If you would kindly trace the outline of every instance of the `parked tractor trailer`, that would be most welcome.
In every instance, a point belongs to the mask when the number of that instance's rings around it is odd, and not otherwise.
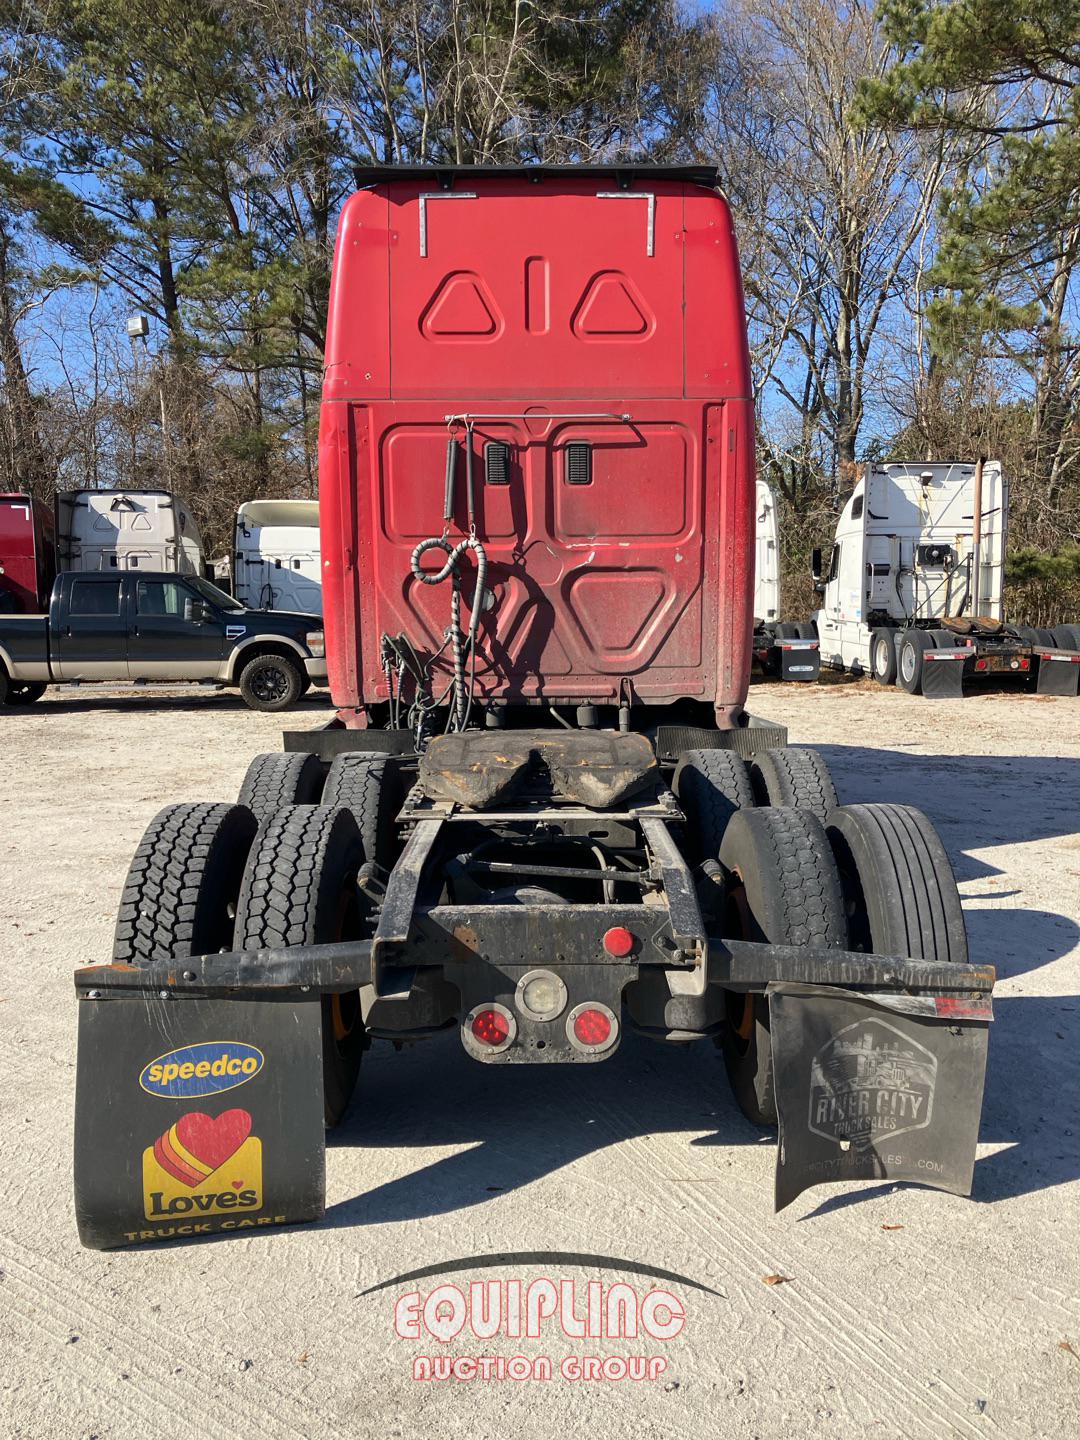
[[[0,614],[40,613],[48,609],[53,582],[58,573],[130,570],[202,576],[206,568],[200,534],[189,509],[176,497],[165,490],[58,490],[50,504],[26,494],[0,494]]]
[[[757,1125],[778,1127],[776,1205],[823,1180],[914,1179],[963,1193],[971,1187],[994,974],[969,956],[955,880],[931,822],[909,806],[840,804],[823,758],[745,711],[754,632],[754,426],[741,286],[730,210],[710,167],[471,167],[369,169],[340,215],[332,280],[320,440],[320,497],[325,629],[334,721],[252,761],[240,794],[165,807],[146,830],[124,885],[111,958],[76,971],[79,1029],[75,1138],[75,1208],[85,1244],[109,1247],[317,1219],[324,1207],[324,1128],[346,1113],[368,1046],[451,1033],[479,1064],[580,1066],[580,1105],[590,1106],[588,1066],[609,1061],[631,1030],[663,1043],[717,1045],[740,1108]]]
[[[1030,678],[1040,693],[1076,696],[1080,677],[1080,625],[1062,625],[1050,630],[1006,622],[1003,605],[1008,504],[1008,483],[997,461],[937,463],[890,462],[866,466],[841,514],[826,570],[817,551],[812,566],[822,605],[815,618],[823,665],[873,675],[880,683],[935,697],[960,697],[964,681],[1011,675]]]

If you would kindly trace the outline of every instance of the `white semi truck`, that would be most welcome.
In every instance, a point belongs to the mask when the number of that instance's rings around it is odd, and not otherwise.
[[[823,569],[821,551],[814,551],[812,569],[822,603],[815,620],[823,664],[855,673],[872,673],[881,684],[895,683],[910,693],[959,697],[965,677],[1010,673],[1035,678],[1039,692],[1076,695],[1080,664],[1080,627],[1065,625],[1052,630],[1004,623],[1003,601],[1008,486],[999,461],[887,462],[866,465],[840,517],[827,569]]]
[[[166,490],[86,490],[57,492],[55,503],[57,567],[58,571],[140,570],[204,576],[205,562],[202,542],[194,517],[183,502]]]
[[[818,680],[820,671],[819,642],[812,622],[780,622],[780,568],[776,501],[771,487],[759,478],[756,482],[754,618],[753,647],[754,659],[764,675],[803,683]]]
[[[240,602],[252,608],[322,613],[321,560],[318,501],[311,500],[270,499],[249,501],[239,507],[236,517],[232,573],[233,593]]]

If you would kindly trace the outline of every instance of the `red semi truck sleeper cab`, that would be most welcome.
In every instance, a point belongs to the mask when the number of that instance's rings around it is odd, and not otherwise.
[[[339,227],[330,308],[320,442],[321,517],[327,644],[332,695],[347,725],[383,724],[400,647],[389,653],[385,637],[403,637],[423,665],[443,647],[451,611],[450,586],[418,582],[410,562],[417,543],[444,535],[451,545],[474,533],[486,555],[486,601],[477,623],[474,692],[476,707],[705,703],[723,728],[738,722],[747,691],[752,627],[754,431],[741,282],[730,211],[711,168],[475,169],[372,169],[344,208]],[[430,666],[436,700],[452,674],[452,646]],[[464,557],[461,613],[467,630],[476,554]],[[446,556],[438,550],[422,564],[436,572]]]

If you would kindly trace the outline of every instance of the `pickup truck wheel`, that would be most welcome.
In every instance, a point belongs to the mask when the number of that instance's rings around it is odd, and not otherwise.
[[[848,945],[857,951],[957,963],[967,963],[966,932],[957,887],[946,851],[930,820],[916,808],[896,804],[874,803],[839,807],[829,818],[826,831],[839,869],[848,923]]]
[[[749,770],[745,761],[733,752],[719,749],[686,750],[680,758],[673,780],[673,789],[686,816],[687,846],[695,860],[716,860],[729,821],[740,808],[752,807],[755,802]]]
[[[815,750],[802,747],[779,747],[761,753],[750,762],[750,772],[757,804],[765,806],[784,806],[813,812],[822,822],[840,802],[825,759]]]
[[[262,822],[247,861],[237,907],[235,942],[240,951],[355,940],[366,931],[368,905],[357,885],[357,875],[366,858],[355,821],[347,809],[313,805],[291,805]],[[359,995],[356,991],[322,997],[322,1046],[325,1116],[327,1125],[334,1125],[343,1117],[355,1085],[367,1040],[361,1019]]]
[[[256,818],[244,807],[226,804],[192,803],[167,806],[151,821],[135,853],[122,892],[113,945],[113,960],[143,967],[162,959],[214,953],[231,949],[236,906],[246,859],[256,834]]]
[[[242,697],[251,708],[266,712],[275,712],[288,708],[298,700],[302,692],[302,674],[298,665],[288,658],[274,654],[264,654],[255,657],[246,663],[240,674],[239,687]]]
[[[895,682],[897,670],[896,639],[895,632],[887,628],[874,629],[872,634],[870,655],[871,669],[874,679],[882,685],[891,685]]]
[[[10,706],[25,705],[31,704],[43,696],[47,687],[42,683],[17,682],[7,681],[6,704]]]
[[[331,763],[323,790],[322,804],[329,806],[345,806],[352,814],[359,830],[366,858],[388,870],[392,868],[397,851],[395,821],[404,798],[403,787],[396,757],[370,752],[366,754],[348,753],[339,755]]]
[[[932,643],[923,631],[915,629],[902,631],[897,641],[897,685],[909,694],[921,694],[925,650],[932,648]]]
[[[726,898],[724,933],[729,938],[822,948],[842,948],[847,934],[840,879],[822,823],[810,812],[781,808],[739,811],[728,825],[719,853]],[[764,994],[728,991],[726,998],[726,1022],[720,1041],[736,1101],[747,1118],[757,1124],[776,1125],[777,1115],[773,1078],[768,1002]]]
[[[249,765],[238,798],[238,803],[247,806],[260,821],[268,818],[287,805],[298,803],[318,803],[322,779],[321,766],[317,755],[301,753],[267,753],[255,757]]]

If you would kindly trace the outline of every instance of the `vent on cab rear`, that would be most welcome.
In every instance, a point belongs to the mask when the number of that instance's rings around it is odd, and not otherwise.
[[[485,484],[507,486],[510,482],[511,448],[506,442],[489,441],[484,446]]]
[[[592,479],[592,468],[591,464],[592,448],[590,444],[582,442],[573,442],[565,446],[565,480],[568,485],[589,485]]]

